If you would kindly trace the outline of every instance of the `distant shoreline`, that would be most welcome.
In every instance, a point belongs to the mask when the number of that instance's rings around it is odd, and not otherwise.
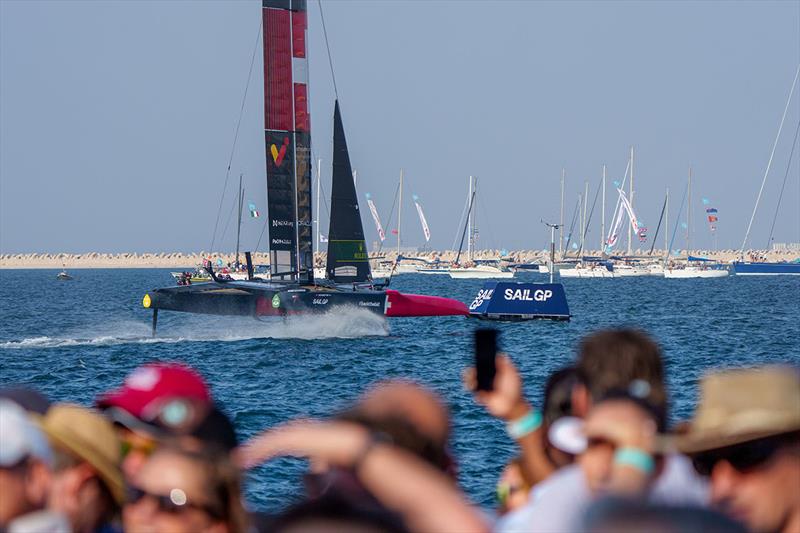
[[[233,253],[222,253],[208,254],[204,252],[196,253],[112,253],[89,252],[79,254],[53,253],[0,254],[0,269],[63,269],[146,268],[169,268],[179,270],[190,270],[202,263],[203,258],[211,256],[214,261],[221,259],[223,263],[233,262],[235,258]],[[508,252],[507,257],[513,258],[514,262],[539,262],[548,260],[548,252],[541,250],[518,250]],[[693,250],[692,254],[728,263],[738,258],[738,251],[733,250],[710,251],[706,250]],[[456,256],[456,251],[426,251],[417,253],[412,256],[433,260],[452,261]],[[800,253],[789,251],[771,251],[766,254],[768,261],[791,261],[797,258]],[[499,257],[499,250],[480,250],[475,253],[477,258]],[[269,259],[267,253],[255,253],[253,257],[254,264],[269,264]],[[314,255],[318,264],[324,264],[326,253],[320,252]],[[396,253],[387,251],[382,257],[388,260],[394,260]],[[634,250],[634,254],[645,256],[649,250]],[[655,250],[652,257],[663,257],[663,250]],[[599,255],[599,251],[586,251],[584,255]],[[244,255],[240,254],[240,260],[244,262]],[[749,252],[745,252],[745,258],[749,257]],[[406,252],[406,256],[412,255]]]

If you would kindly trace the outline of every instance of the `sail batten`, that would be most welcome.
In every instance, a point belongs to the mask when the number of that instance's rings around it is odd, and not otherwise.
[[[371,277],[368,255],[347,145],[338,101],[336,101],[334,115],[333,167],[331,195],[331,213],[326,270],[328,278],[336,282],[353,283],[369,281]]]

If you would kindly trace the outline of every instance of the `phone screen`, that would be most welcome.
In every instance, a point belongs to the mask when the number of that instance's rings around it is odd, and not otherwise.
[[[497,337],[498,331],[495,329],[479,329],[475,331],[475,363],[477,383],[476,390],[482,390],[489,391],[493,390],[493,384],[496,371],[495,360],[497,352]]]

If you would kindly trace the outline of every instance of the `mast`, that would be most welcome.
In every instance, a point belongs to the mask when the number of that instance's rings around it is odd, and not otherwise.
[[[307,15],[305,0],[262,0],[262,11],[264,62],[264,109],[265,153],[267,173],[267,204],[271,274],[272,280],[313,282],[313,252],[310,143],[310,119],[308,105]]]
[[[585,180],[585,187],[583,205],[583,219],[581,241],[581,250],[585,252],[585,240],[588,223],[587,215],[588,193],[589,189],[589,185],[588,180]]]
[[[687,233],[686,238],[687,254],[687,258],[691,251],[691,228],[692,198],[691,194],[692,172],[692,168],[690,164],[689,169],[688,177],[687,194],[688,198],[687,211]]]
[[[602,208],[601,231],[600,237],[601,239],[601,256],[605,253],[605,218],[606,196],[606,166],[604,163],[602,174]]]
[[[317,186],[316,221],[316,231],[315,244],[319,252],[320,236],[320,207],[322,199],[321,196],[321,159],[318,159],[317,176]]]
[[[235,264],[235,268],[238,272],[240,264],[239,258],[240,240],[240,236],[242,217],[242,206],[243,198],[242,179],[242,175],[240,172],[239,182],[237,202],[238,201],[237,235],[236,242]]]
[[[791,100],[796,84],[800,75],[800,64],[796,72],[782,117],[780,123],[777,135],[772,148],[770,156],[752,214],[740,250],[740,260],[744,261],[744,251],[752,226],[771,165],[775,151],[782,129]]]
[[[669,189],[667,186],[666,191],[666,196],[665,219],[665,257],[669,257],[669,229],[668,231],[669,225]]]
[[[402,201],[403,187],[404,173],[404,169],[400,168],[399,196],[397,222],[397,254],[396,261],[399,260],[400,255],[401,251],[401,223]]]
[[[563,238],[564,216],[564,192],[565,174],[565,170],[562,166],[561,177],[561,191],[560,210],[559,233],[559,255],[563,260],[564,254],[563,247],[564,243]]]
[[[634,191],[633,187],[634,175],[634,149],[632,145],[630,151],[630,170],[629,193],[629,200],[632,212],[634,207]],[[627,254],[628,256],[632,255],[632,224],[628,224],[628,241]]]
[[[473,257],[473,252],[472,248],[473,242],[473,232],[472,203],[472,199],[474,198],[473,185],[473,176],[470,175],[468,185],[468,197],[470,200],[470,208],[468,214],[468,220],[467,224],[468,230],[468,251],[468,259],[471,261]]]

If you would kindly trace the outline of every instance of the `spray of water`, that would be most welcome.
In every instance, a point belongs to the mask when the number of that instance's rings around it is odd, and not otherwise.
[[[353,308],[338,308],[335,312],[317,315],[300,315],[283,318],[271,317],[258,320],[239,317],[227,317],[192,315],[184,315],[180,323],[173,325],[162,320],[161,331],[157,337],[151,337],[149,324],[138,322],[121,322],[95,327],[80,328],[58,337],[40,336],[0,343],[0,349],[56,348],[78,346],[101,346],[140,343],[173,343],[189,341],[220,341],[227,342],[261,338],[310,340],[330,338],[356,338],[372,336],[385,336],[389,334],[389,328],[385,318],[365,309]]]

